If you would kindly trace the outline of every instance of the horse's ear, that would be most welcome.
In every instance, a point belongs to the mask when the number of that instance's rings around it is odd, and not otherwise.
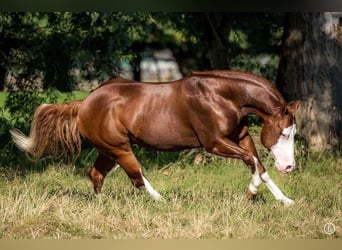
[[[291,102],[287,104],[285,111],[285,113],[294,114],[296,112],[300,105],[301,101],[297,100],[295,101],[291,101]]]

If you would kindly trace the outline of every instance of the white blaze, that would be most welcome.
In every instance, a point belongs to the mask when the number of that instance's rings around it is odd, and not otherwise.
[[[284,129],[283,129],[282,133],[278,139],[275,145],[274,145],[270,148],[275,160],[275,164],[278,171],[285,173],[289,172],[293,170],[295,166],[294,147],[294,136],[296,132],[296,125],[294,124],[289,127]]]

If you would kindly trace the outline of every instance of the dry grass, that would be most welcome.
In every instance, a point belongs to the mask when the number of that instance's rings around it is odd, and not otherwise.
[[[341,238],[341,158],[314,159],[309,162],[307,167],[287,176],[283,176],[273,171],[269,171],[274,180],[288,195],[296,200],[294,207],[286,208],[281,204],[276,202],[266,187],[262,186],[259,196],[255,202],[246,200],[244,192],[250,180],[249,171],[239,162],[223,160],[210,162],[196,167],[186,164],[182,166],[178,163],[170,164],[164,169],[153,167],[145,172],[152,184],[166,199],[161,202],[156,202],[151,199],[145,190],[137,190],[133,188],[122,170],[118,169],[110,174],[106,180],[104,193],[98,196],[93,195],[90,182],[86,178],[86,169],[76,169],[69,166],[51,165],[43,171],[2,171],[0,187],[0,238],[22,238],[26,239],[47,238],[64,238],[149,239],[200,239],[235,238],[239,239],[274,238]],[[326,222],[333,222],[336,226],[336,232],[331,235],[325,234],[323,228]]]

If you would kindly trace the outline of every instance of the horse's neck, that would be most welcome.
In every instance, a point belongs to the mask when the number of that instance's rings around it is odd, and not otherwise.
[[[239,103],[241,107],[246,109],[250,113],[261,113],[261,114],[274,116],[283,110],[285,106],[285,101],[282,96],[279,92],[269,81],[262,77],[249,73],[236,71],[226,70],[213,70],[215,71],[201,72],[197,72],[193,74],[209,76],[222,77],[221,79],[229,79],[229,81],[222,80],[226,82],[230,87],[224,86],[225,89],[233,90],[237,96],[239,96]],[[238,82],[240,84],[235,84]]]
[[[254,91],[250,91],[246,87],[242,87],[249,92],[244,99],[244,103],[241,105],[243,110],[248,114],[252,113],[262,117],[267,116],[274,116],[278,114],[283,110],[285,106],[285,101],[279,93],[274,87],[266,86],[262,86],[254,88],[250,88]]]

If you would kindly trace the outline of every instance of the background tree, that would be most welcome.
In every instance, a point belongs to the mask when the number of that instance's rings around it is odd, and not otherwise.
[[[173,40],[167,39],[168,43],[165,43],[167,47],[172,49],[182,73],[185,75],[193,70],[224,69],[230,68],[251,71],[255,73],[261,74],[271,80],[275,79],[276,71],[278,64],[278,56],[280,51],[281,39],[284,23],[284,13],[222,13],[218,12],[212,13],[151,13],[152,17],[155,19],[159,26],[159,33],[165,34],[169,29],[174,30]],[[161,41],[160,36],[157,37],[156,41]]]
[[[74,69],[80,70],[81,77],[87,80],[97,79],[101,81],[112,77],[118,74],[120,60],[131,53],[128,49],[131,43],[146,35],[145,29],[151,16],[146,13],[107,13],[85,12],[80,13],[56,12],[47,13],[39,12],[12,12],[0,14],[0,75],[2,86],[7,74],[11,73],[17,80],[15,86],[20,89],[26,89],[21,84],[32,87],[38,80],[42,81],[42,85],[44,89],[52,87],[62,91],[71,91],[74,87]]]
[[[297,122],[300,133],[304,134],[312,149],[317,150],[337,149],[341,147],[342,137],[342,101],[341,97],[342,89],[341,79],[342,73],[342,15],[338,13],[325,12],[327,13],[291,13],[287,15],[283,44],[282,55],[278,73],[277,86],[290,100],[297,99],[302,99],[301,109],[297,116]]]
[[[3,80],[9,72],[17,79],[16,86],[20,88],[20,82],[27,82],[26,87],[33,86],[34,82],[41,81],[44,89],[52,87],[62,91],[68,91],[74,88],[73,84],[81,78],[87,81],[95,79],[102,81],[117,75],[119,71],[120,61],[125,60],[130,62],[133,67],[135,80],[139,80],[140,62],[145,57],[151,55],[153,51],[167,48],[172,50],[181,71],[184,75],[193,70],[224,69],[235,68],[262,74],[269,78],[273,73],[267,73],[267,69],[261,69],[260,64],[256,58],[266,54],[273,55],[272,61],[273,69],[277,63],[274,59],[277,53],[279,37],[282,27],[282,14],[254,13],[144,13],[139,12],[127,13],[108,13],[86,12],[77,13],[59,12],[24,12],[16,13],[11,12],[0,14],[0,76]],[[75,68],[79,74],[75,76]],[[259,25],[250,25],[255,23]]]

